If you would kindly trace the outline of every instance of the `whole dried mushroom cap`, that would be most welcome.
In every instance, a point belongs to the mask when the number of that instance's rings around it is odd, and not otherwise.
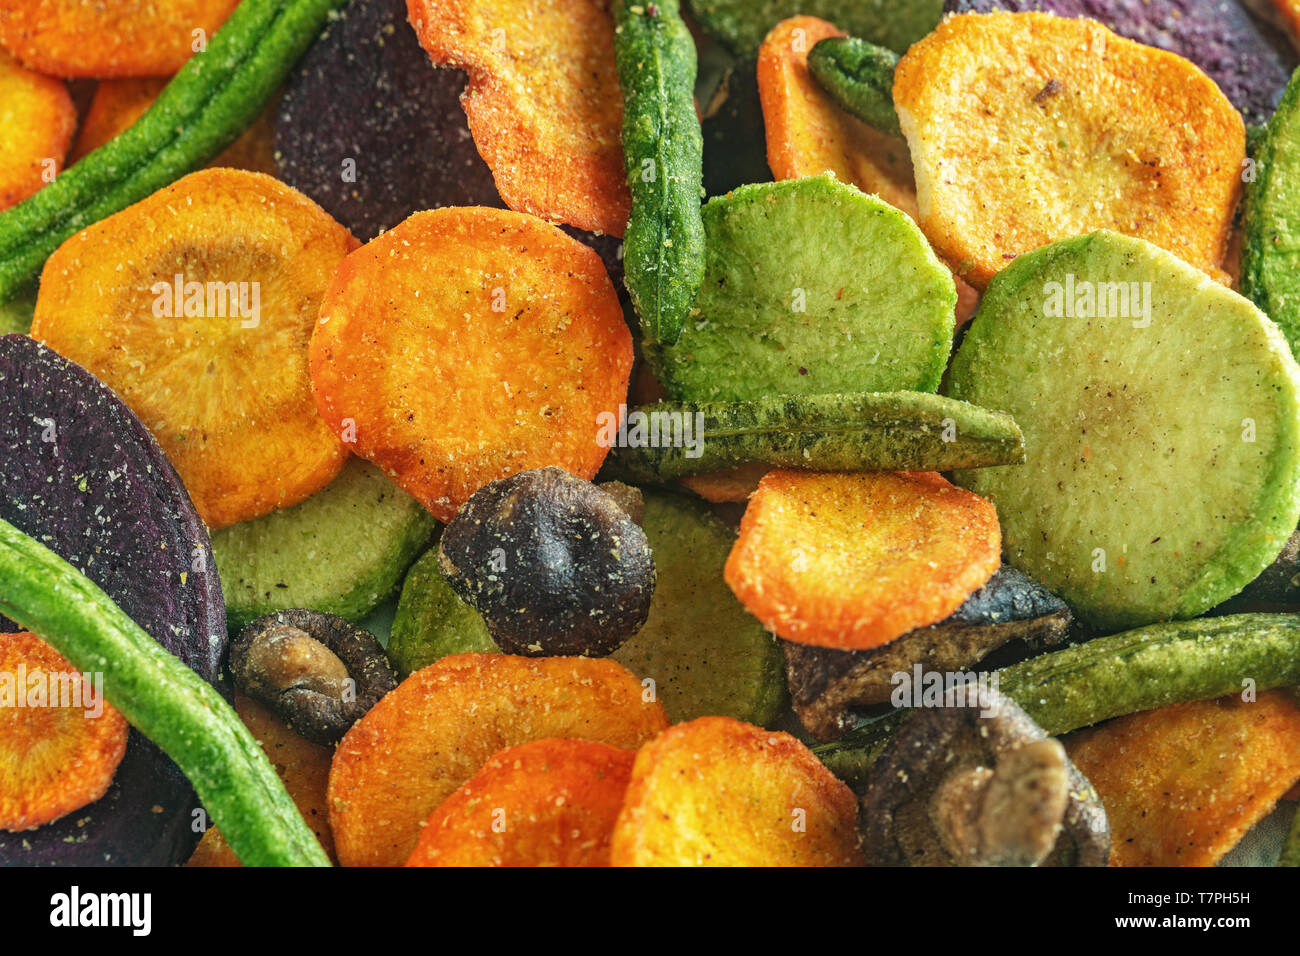
[[[381,644],[370,633],[340,617],[315,610],[295,609],[269,614],[248,624],[230,645],[230,667],[236,686],[244,693],[269,707],[300,735],[318,744],[333,745],[398,682]]]
[[[553,467],[522,472],[488,484],[471,496],[444,530],[438,548],[439,569],[458,596],[482,615],[492,637],[508,653],[533,656],[608,655],[640,630],[648,616],[657,576],[647,537],[618,499],[590,483]]]
[[[921,710],[905,723],[874,764],[862,802],[861,824],[870,865],[1061,866],[1106,866],[1109,857],[1110,835],[1105,813],[1093,788],[1068,759],[1060,743],[1049,736],[1015,703],[996,691],[971,688],[951,688],[942,707]]]

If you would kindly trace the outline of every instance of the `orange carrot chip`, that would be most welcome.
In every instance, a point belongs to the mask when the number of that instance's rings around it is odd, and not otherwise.
[[[912,630],[946,618],[1000,567],[1001,534],[996,513],[990,502],[951,484],[936,473],[819,473],[775,469],[764,477],[745,511],[739,537],[724,569],[727,582],[748,610],[779,636],[800,643],[846,650],[863,650],[882,645]]]
[[[614,829],[611,858],[615,866],[843,866],[864,864],[857,832],[857,796],[795,738],[726,717],[704,717],[667,729],[638,752],[624,804]]]
[[[408,0],[409,18],[434,64],[467,70],[470,81],[462,100],[474,141],[492,171],[500,196],[510,208],[587,230],[622,236],[631,210],[621,143],[623,101],[614,59],[614,22],[606,0]]]
[[[99,799],[106,793],[125,752],[129,727],[124,717],[102,699],[102,687],[88,681],[48,644],[29,633],[0,633],[0,830],[21,831],[44,825]]]
[[[410,857],[428,816],[496,754],[506,748],[546,738],[591,740],[618,748],[633,749],[668,726],[662,704],[647,699],[640,680],[612,660],[580,658],[531,658],[485,654],[452,655],[412,674],[354,725],[336,749],[329,780],[330,823],[341,865],[400,865]]]
[[[333,859],[333,840],[329,829],[326,795],[328,777],[333,750],[303,738],[268,707],[236,691],[234,697],[234,706],[239,717],[262,747],[304,819],[328,855]],[[185,866],[190,867],[234,867],[242,865],[218,828],[214,826],[207,829]]]
[[[321,297],[336,266],[357,244],[350,234],[305,196],[266,175],[226,169],[198,171],[74,235],[56,250],[44,266],[31,335],[89,370],[117,392],[154,435],[188,489],[201,516],[214,529],[294,505],[327,485],[346,461],[347,448],[318,416],[309,385],[307,350]]]
[[[206,41],[236,7],[240,0],[0,0],[0,43],[32,68],[59,77],[133,77],[166,76],[175,73],[193,53],[197,43]]]
[[[1112,830],[1112,866],[1213,866],[1264,816],[1300,777],[1300,707],[1286,690],[1262,692],[1254,702],[1244,702],[1236,696],[1174,705],[1124,717],[1075,734],[1066,741],[1069,756],[1099,794]]]
[[[554,465],[585,479],[593,478],[608,450],[598,440],[602,413],[615,415],[626,398],[633,357],[632,342],[618,298],[597,253],[554,226],[527,214],[477,207],[453,207],[415,214],[345,259],[326,293],[311,344],[312,382],[321,415],[362,456],[381,466],[392,479],[444,522],[482,485],[521,471]]]
[[[1240,191],[1245,145],[1243,119],[1217,86],[1192,63],[1174,54],[1119,37],[1095,21],[1031,13],[992,13],[951,16],[904,55],[895,73],[894,100],[914,164],[922,227],[937,249],[974,287],[982,289],[1014,256],[1064,238],[1105,229],[1145,239],[1225,282],[1220,268]]]
[[[427,821],[406,866],[609,866],[610,840],[630,778],[635,752],[589,741],[547,739],[508,748],[492,758],[462,786],[438,805]]]
[[[839,107],[814,79],[807,65],[807,53],[822,39],[846,35],[830,23],[812,16],[799,16],[782,21],[767,36],[759,50],[757,74],[767,140],[767,158],[774,177],[779,180],[812,177],[831,171],[843,182],[850,183],[917,218],[916,198],[908,152],[904,142],[868,126]]]
[[[132,125],[149,109],[169,80],[161,77],[102,80],[97,85],[68,160],[69,165],[109,142]],[[238,139],[207,165],[211,167],[224,167],[242,169],[274,175],[275,169],[273,143],[275,119],[278,107],[278,97],[274,99]]]
[[[61,81],[27,69],[0,49],[0,211],[15,205],[36,192],[54,177],[62,167],[77,121],[76,111],[66,85]]]

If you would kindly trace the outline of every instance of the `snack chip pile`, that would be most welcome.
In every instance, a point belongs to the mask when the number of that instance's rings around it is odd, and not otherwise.
[[[1211,866],[1243,857],[1300,865],[1300,373],[1300,72],[1300,3],[1201,0],[0,0],[0,864],[164,866]]]

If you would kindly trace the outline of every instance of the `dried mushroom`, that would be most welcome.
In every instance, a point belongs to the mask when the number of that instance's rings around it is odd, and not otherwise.
[[[906,722],[872,768],[860,816],[868,862],[873,865],[962,866],[1106,866],[1109,857],[1110,835],[1105,813],[1091,785],[1069,761],[1060,743],[1049,736],[1014,702],[994,690],[967,685],[949,689],[942,707],[921,710]]]
[[[852,709],[889,702],[894,687],[893,676],[900,672],[910,673],[917,663],[926,671],[950,672],[966,670],[1003,645],[1015,639],[1055,643],[1065,636],[1071,616],[1063,601],[1018,570],[1004,565],[948,618],[927,627],[917,628],[882,646],[864,651],[845,651],[781,641],[786,661],[787,679],[796,713],[807,730],[819,741],[835,740],[851,729],[858,719]]]
[[[381,643],[367,631],[338,616],[312,610],[292,609],[263,616],[248,624],[231,643],[230,668],[236,685],[242,692],[268,706],[304,738],[323,745],[334,745],[375,703],[398,684]]]
[[[655,568],[647,537],[618,499],[601,489],[556,467],[525,471],[479,488],[444,529],[438,549],[439,568],[457,595],[482,615],[493,639],[505,652],[530,656],[608,655],[641,629],[648,616],[655,585]]]

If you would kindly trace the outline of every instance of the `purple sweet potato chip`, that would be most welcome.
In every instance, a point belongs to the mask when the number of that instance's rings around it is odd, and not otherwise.
[[[1122,36],[1178,54],[1198,65],[1220,88],[1250,124],[1266,123],[1288,81],[1295,59],[1285,38],[1255,20],[1236,0],[946,0],[945,12],[1040,11],[1070,17],[1086,17],[1097,20]]]
[[[149,634],[207,680],[221,687],[218,674],[227,639],[224,604],[207,532],[176,473],[144,426],[108,388],[81,368],[23,335],[0,336],[0,517],[41,541],[92,579]],[[191,825],[198,803],[190,785],[175,764],[134,728],[111,787],[102,799],[51,824],[23,833],[0,832],[0,865],[169,865],[185,861],[199,837]],[[12,623],[0,618],[0,628],[14,630]]]
[[[461,71],[433,66],[408,22],[406,0],[353,0],[305,55],[288,84],[277,116],[275,142],[277,176],[313,199],[364,242],[420,210],[452,206],[486,206],[504,209],[490,170],[477,151],[460,100],[466,77]],[[566,227],[565,231],[594,248],[600,254],[617,289],[623,294],[621,240]]]
[[[277,117],[275,141],[277,175],[309,196],[364,242],[421,209],[471,205],[502,206],[490,171],[475,147],[459,99],[466,82],[462,71],[435,69],[407,21],[405,0],[353,0],[310,48],[288,83]]]

